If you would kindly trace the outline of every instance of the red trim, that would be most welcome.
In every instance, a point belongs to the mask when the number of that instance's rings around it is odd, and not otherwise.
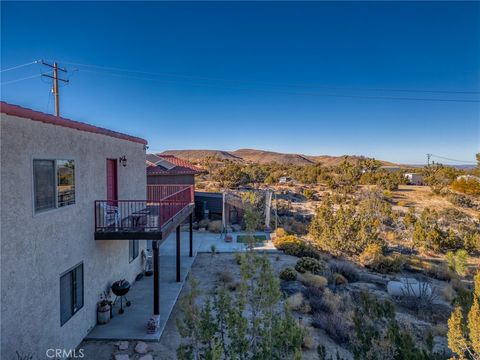
[[[14,105],[1,101],[0,102],[0,112],[9,115],[16,116],[31,120],[69,128],[103,135],[147,145],[147,141],[141,138],[132,136],[92,125],[85,123],[51,115]]]

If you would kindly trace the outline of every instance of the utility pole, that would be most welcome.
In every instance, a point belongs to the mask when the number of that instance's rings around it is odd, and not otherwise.
[[[431,165],[430,164],[430,159],[432,154],[428,154],[430,153],[426,154],[427,156],[427,166]]]
[[[53,68],[53,76],[52,76],[48,74],[43,74],[41,75],[52,79],[53,79],[53,91],[55,102],[55,114],[56,116],[60,116],[59,104],[59,90],[58,81],[61,81],[68,84],[69,80],[59,78],[58,76],[58,72],[59,70],[66,73],[68,71],[64,68],[59,68],[57,63],[55,61],[52,66],[52,64],[47,63],[42,60],[42,65],[49,66],[47,67]]]

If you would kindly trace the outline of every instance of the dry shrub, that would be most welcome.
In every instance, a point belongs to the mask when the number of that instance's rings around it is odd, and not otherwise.
[[[308,314],[311,313],[312,310],[310,305],[308,301],[304,301],[304,302],[298,311],[304,314]]]
[[[324,329],[329,336],[335,341],[340,344],[345,342],[349,340],[349,335],[352,330],[352,325],[351,321],[340,313],[330,313],[318,312],[313,315],[312,324],[313,326],[319,328]]]
[[[334,284],[337,285],[344,285],[348,284],[348,280],[342,275],[338,273],[335,273],[333,276]]]
[[[300,274],[299,279],[304,285],[314,287],[320,288],[324,288],[328,285],[328,281],[325,277],[318,275],[313,274],[309,272],[307,272],[303,274]]]
[[[359,275],[358,271],[356,267],[350,263],[342,261],[334,260],[333,260],[329,262],[329,267],[331,272],[340,274],[346,278],[349,282],[355,282],[359,280]]]
[[[302,347],[310,350],[315,348],[316,346],[316,342],[313,336],[313,331],[314,331],[313,327],[309,326],[303,326],[303,332],[304,334]]]
[[[213,220],[215,221],[211,221],[208,225],[208,231],[212,232],[213,233],[220,233],[222,229],[222,221],[220,220]]]
[[[406,260],[405,260],[404,256],[397,254],[389,256],[384,256],[381,246],[377,244],[370,244],[362,253],[359,258],[360,263],[365,266],[375,271],[383,274],[388,273],[395,273],[400,272],[403,268]]]
[[[448,325],[445,323],[437,323],[431,327],[430,331],[433,337],[438,336],[446,337],[448,332]]]
[[[303,304],[304,300],[303,294],[299,292],[287,298],[286,303],[287,307],[291,310],[295,311],[299,311],[301,308]]]
[[[225,284],[233,282],[234,279],[233,276],[229,270],[225,270],[219,273],[219,277],[220,281],[224,283]]]
[[[408,205],[408,202],[404,200],[399,200],[397,204],[398,206],[405,207]]]
[[[314,299],[319,299],[323,296],[324,292],[324,289],[316,287],[310,286],[311,287],[307,287],[304,291],[305,298],[309,299],[309,301],[316,300]]]
[[[425,269],[425,273],[430,276],[436,279],[443,281],[449,281],[454,279],[457,278],[456,274],[452,271],[445,265],[444,264],[438,265],[429,264],[431,265]]]
[[[456,294],[454,289],[453,289],[452,285],[448,284],[446,284],[440,291],[440,292],[442,296],[447,302],[451,302],[454,298]]]
[[[342,299],[340,295],[334,294],[329,288],[325,289],[320,297],[310,297],[309,300],[312,311],[319,312],[334,313],[338,311],[342,303]]]

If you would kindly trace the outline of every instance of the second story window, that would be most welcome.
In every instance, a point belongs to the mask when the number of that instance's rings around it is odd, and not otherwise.
[[[75,166],[73,160],[51,160],[35,159],[33,163],[34,189],[34,201],[35,211],[39,212],[59,207],[70,205],[75,203],[75,189],[74,178]]]

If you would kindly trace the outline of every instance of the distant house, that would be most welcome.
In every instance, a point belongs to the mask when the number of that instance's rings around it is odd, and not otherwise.
[[[404,175],[409,185],[423,185],[423,177],[421,174],[415,173],[405,173]]]
[[[461,175],[457,177],[456,180],[464,180],[468,181],[471,180],[475,180],[479,182],[480,182],[480,177],[475,176],[471,175]]]
[[[294,180],[290,177],[284,176],[279,178],[279,184],[286,184],[291,182]]]

